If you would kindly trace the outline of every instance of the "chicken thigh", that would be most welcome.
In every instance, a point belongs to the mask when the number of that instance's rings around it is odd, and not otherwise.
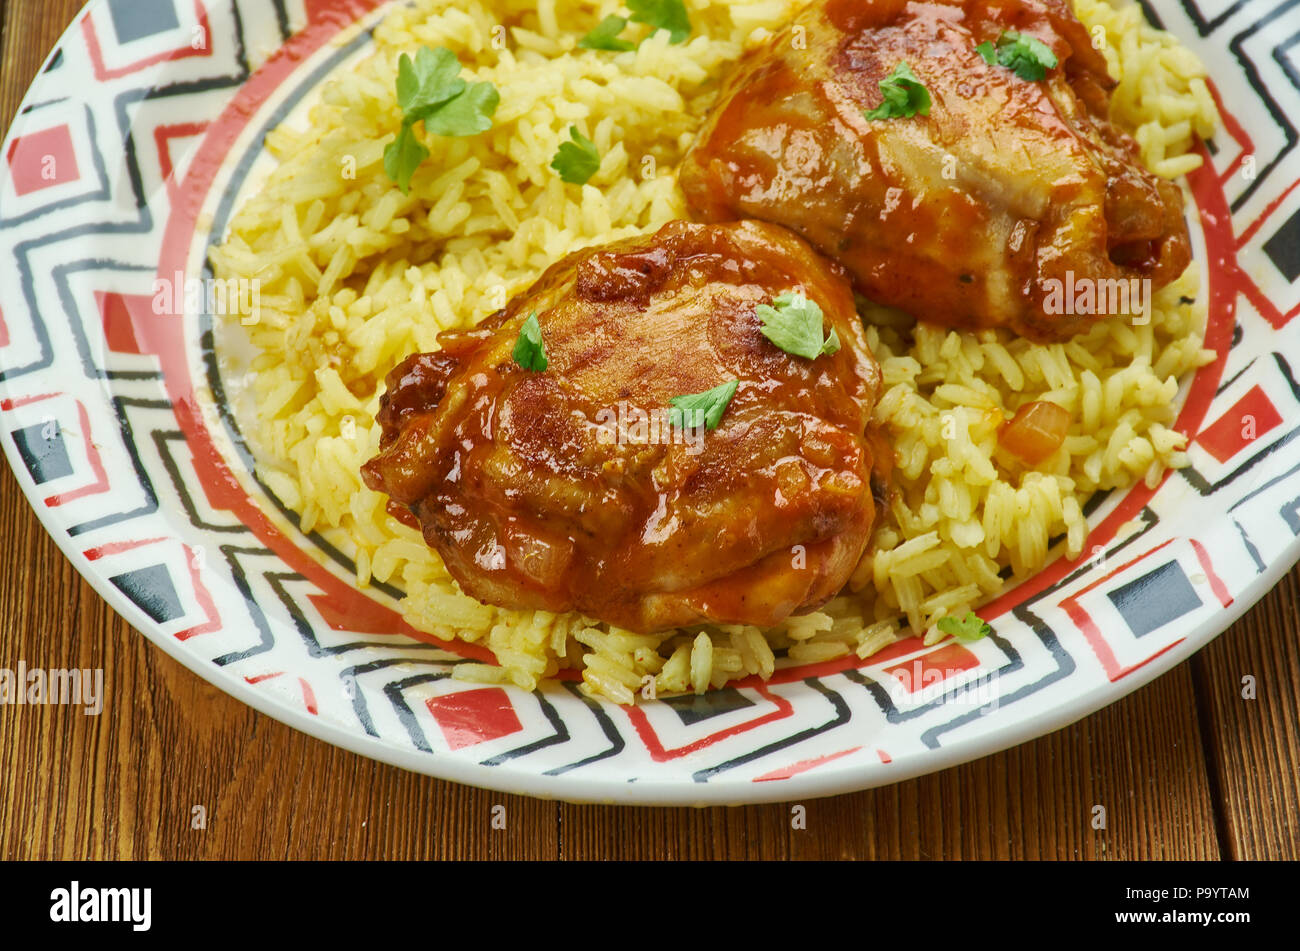
[[[485,602],[514,608],[576,611],[642,633],[705,622],[769,625],[822,604],[839,591],[867,547],[889,459],[869,421],[879,391],[879,370],[867,346],[848,280],[841,271],[783,228],[753,222],[719,225],[672,222],[656,234],[578,252],[552,266],[534,286],[476,329],[442,334],[440,352],[412,356],[390,374],[380,414],[381,450],[362,470],[367,485],[388,494],[393,514],[412,515],[465,592]],[[758,309],[795,289],[821,308],[830,345],[810,359],[777,347],[764,333]],[[734,396],[706,422],[688,410],[670,420],[674,399],[726,389],[735,380]],[[541,343],[518,359],[521,338]]]
[[[1037,341],[1064,340],[1110,311],[1138,312],[1133,296],[1172,282],[1189,263],[1190,251],[1180,189],[1142,168],[1134,141],[1108,121],[1110,76],[1088,33],[1064,0],[818,0],[736,69],[679,173],[681,184],[698,216],[708,221],[754,218],[786,225],[846,267],[863,295],[923,320],[963,329],[1006,327]],[[880,118],[883,88],[902,62],[930,95],[926,110]],[[1052,67],[1012,69],[994,55],[1000,44],[1040,42]],[[1063,296],[1090,283],[1095,303],[1076,310]]]

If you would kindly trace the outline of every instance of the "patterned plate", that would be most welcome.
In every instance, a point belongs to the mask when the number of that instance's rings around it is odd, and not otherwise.
[[[0,154],[0,437],[25,494],[65,553],[110,604],[155,643],[218,687],[285,723],[355,752],[436,776],[508,791],[583,801],[729,803],[811,797],[891,782],[974,758],[1054,730],[1118,698],[1188,658],[1258,599],[1300,556],[1300,394],[1293,366],[1300,361],[1300,195],[1295,116],[1300,116],[1300,0],[1164,0],[1147,12],[1204,58],[1225,111],[1225,132],[1205,149],[1209,164],[1192,176],[1194,232],[1211,305],[1206,344],[1222,356],[1185,385],[1178,429],[1191,437],[1192,467],[1167,477],[1158,489],[1115,494],[1092,512],[1087,558],[1054,564],[983,612],[995,633],[973,645],[900,643],[868,659],[782,667],[769,682],[742,681],[713,694],[623,707],[590,701],[569,680],[534,694],[451,679],[452,666],[485,651],[417,636],[401,623],[392,587],[356,591],[350,561],[319,536],[298,531],[295,518],[254,475],[228,403],[210,318],[153,292],[156,277],[178,288],[205,275],[206,249],[258,172],[262,137],[343,62],[366,53],[376,0],[96,0],[69,29],[32,87]]]

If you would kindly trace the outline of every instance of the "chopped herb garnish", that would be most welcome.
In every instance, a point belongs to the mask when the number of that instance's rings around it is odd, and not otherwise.
[[[636,49],[639,44],[619,38],[629,21],[650,26],[652,34],[661,29],[669,32],[671,44],[680,44],[688,38],[692,28],[683,0],[628,0],[629,17],[612,14],[606,17],[577,43],[580,48],[623,52]]]
[[[670,425],[683,429],[692,429],[704,424],[709,431],[717,428],[727,407],[737,390],[739,381],[734,380],[704,392],[671,398]]]
[[[628,22],[627,18],[612,13],[604,19],[578,42],[578,47],[587,49],[617,51],[629,51],[635,49],[637,44],[618,38]]]
[[[389,178],[397,184],[404,194],[409,193],[410,181],[415,171],[430,153],[416,138],[411,124],[404,122],[396,140],[385,148],[384,157],[384,169]]]
[[[533,312],[523,324],[513,351],[513,359],[520,367],[532,372],[541,372],[547,369],[548,363],[537,313]]]
[[[670,43],[679,45],[688,38],[692,29],[683,0],[628,0],[628,7],[631,12],[631,21],[648,25],[655,30],[663,29],[670,33]]]
[[[396,84],[397,101],[403,112],[403,124],[397,138],[385,148],[384,170],[404,193],[408,193],[413,173],[430,153],[415,136],[414,126],[422,122],[427,133],[445,136],[469,136],[485,131],[493,126],[491,118],[499,103],[499,93],[491,82],[468,83],[459,76],[462,67],[454,53],[445,48],[431,49],[423,46],[413,60],[406,53],[400,56]]]
[[[944,617],[937,622],[937,626],[940,631],[963,641],[973,641],[981,639],[992,632],[991,626],[984,622],[972,611],[968,611],[964,618],[958,619],[954,617]]]
[[[781,294],[774,300],[774,306],[761,304],[754,311],[763,323],[762,334],[776,346],[786,352],[812,360],[822,355],[831,355],[839,350],[841,344],[833,326],[828,337],[823,334],[823,310],[798,291]]]
[[[931,97],[929,92],[912,71],[906,62],[900,62],[889,76],[878,83],[882,98],[882,104],[874,109],[865,111],[863,116],[869,120],[911,117],[917,115],[928,116],[931,104]]]
[[[1038,81],[1045,78],[1047,70],[1058,66],[1059,59],[1046,44],[1034,37],[1012,31],[1005,31],[1000,36],[995,47],[992,41],[985,41],[977,46],[976,50],[989,65],[999,65],[1011,69],[1022,79],[1029,81]]]
[[[405,53],[400,57],[396,88],[398,104],[406,115],[420,115],[460,94],[466,87],[466,82],[459,77],[461,65],[453,52],[445,47],[434,49],[423,47],[418,50],[414,61]]]
[[[580,185],[586,184],[600,168],[601,160],[594,143],[580,134],[576,126],[570,126],[570,137],[572,141],[562,143],[552,161],[550,167],[555,170],[566,183]]]
[[[426,131],[436,135],[458,137],[470,136],[486,131],[492,127],[492,119],[501,98],[494,85],[488,81],[469,84],[462,93],[444,103],[423,119]]]

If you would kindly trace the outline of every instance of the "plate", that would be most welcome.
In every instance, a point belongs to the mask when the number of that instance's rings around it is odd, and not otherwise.
[[[1264,594],[1300,558],[1300,338],[1300,166],[1295,122],[1300,113],[1300,8],[1293,2],[1162,1],[1146,11],[1204,59],[1225,123],[1189,181],[1195,204],[1188,210],[1210,311],[1205,343],[1221,357],[1185,383],[1177,428],[1190,437],[1190,468],[1096,502],[1084,556],[1056,562],[982,611],[994,633],[975,644],[900,642],[871,657],[780,668],[769,682],[741,681],[713,693],[624,707],[588,699],[571,679],[534,693],[453,680],[454,664],[491,658],[481,648],[437,641],[403,626],[394,587],[357,588],[349,558],[317,534],[300,532],[296,518],[254,474],[231,404],[232,381],[203,304],[207,248],[264,166],[263,135],[310,98],[328,72],[366,53],[380,5],[360,0],[95,0],[77,18],[32,84],[0,156],[0,439],[25,495],[66,556],[114,608],[156,645],[229,694],[302,731],[363,755],[450,780],[516,793],[578,801],[696,805],[801,799],[886,784],[985,755],[1059,728],[1119,698],[1190,657]]]

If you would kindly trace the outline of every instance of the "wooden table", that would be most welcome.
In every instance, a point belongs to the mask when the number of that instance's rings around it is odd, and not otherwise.
[[[169,658],[115,615],[64,559],[41,527],[7,467],[0,466],[0,666],[103,667],[108,704],[100,717],[85,716],[75,707],[0,707],[0,858],[298,858],[646,858],[1295,858],[1300,856],[1300,657],[1300,572],[1296,572],[1197,657],[1112,706],[1062,731],[965,766],[874,791],[807,802],[807,830],[791,829],[791,804],[700,810],[577,806],[532,800],[446,783],[360,758],[286,727],[228,697]],[[0,126],[6,129],[31,78],[79,7],[77,0],[0,0]],[[507,829],[491,829],[492,808],[506,806]],[[1240,697],[1245,675],[1256,677],[1258,699]],[[206,808],[207,829],[191,829],[193,806]],[[1106,806],[1107,828],[1092,829],[1092,809]]]

